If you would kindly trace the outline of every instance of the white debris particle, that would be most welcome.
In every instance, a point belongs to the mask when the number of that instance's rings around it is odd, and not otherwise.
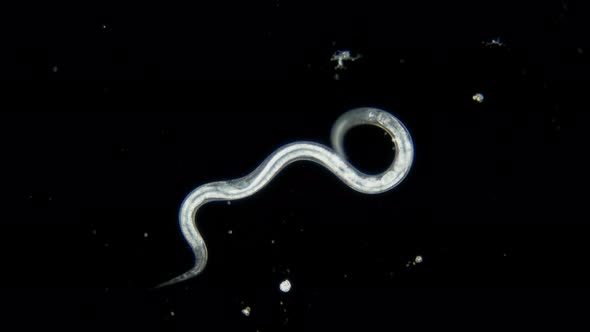
[[[483,44],[487,47],[503,47],[506,45],[502,42],[501,38],[497,37],[499,38],[494,38],[492,39],[488,42],[483,42]]]
[[[231,201],[227,201],[227,205],[231,205]]]
[[[170,311],[170,316],[174,317],[175,316],[175,312],[174,311]]]
[[[423,257],[419,255],[417,256],[416,256],[414,261],[418,264],[423,262]]]
[[[93,229],[92,232],[93,235],[96,235],[97,233],[96,229]]]
[[[144,238],[147,238],[148,236],[148,232],[146,232],[143,234]]]
[[[55,73],[57,73],[58,69],[58,67],[57,66],[53,66],[52,68],[52,72]]]
[[[275,244],[275,240],[273,238],[271,241],[271,244]]]
[[[479,93],[476,93],[476,94],[472,96],[472,99],[477,102],[480,103],[482,103],[484,99],[484,98],[483,94]]]
[[[228,230],[228,234],[231,235],[233,234],[233,232],[230,228],[230,230]]]
[[[241,311],[243,315],[247,317],[250,316],[251,312],[251,308],[249,307],[245,307],[245,308],[241,310],[243,311]]]
[[[360,54],[355,55],[357,56],[352,56],[349,50],[341,50],[343,51],[337,50],[332,56],[331,61],[335,61],[338,63],[337,64],[335,68],[336,70],[341,69],[346,69],[346,66],[344,65],[344,61],[355,61],[362,57]]]
[[[287,279],[280,283],[280,287],[279,287],[282,292],[286,293],[290,291],[292,285],[288,279]]]

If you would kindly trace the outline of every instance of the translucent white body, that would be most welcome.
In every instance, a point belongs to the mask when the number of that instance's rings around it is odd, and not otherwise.
[[[204,204],[214,201],[227,201],[240,199],[253,195],[268,184],[283,168],[296,161],[305,160],[317,163],[325,167],[351,188],[359,192],[369,194],[377,194],[390,190],[401,182],[408,173],[412,163],[414,154],[411,136],[403,124],[389,113],[373,108],[357,108],[343,114],[335,123],[332,128],[331,139],[334,150],[320,144],[312,142],[297,142],[285,145],[277,150],[269,156],[252,172],[244,177],[234,180],[215,182],[203,185],[195,189],[186,196],[180,208],[179,217],[180,229],[186,241],[191,248],[194,255],[194,265],[190,270],[158,286],[161,287],[181,282],[194,277],[201,273],[206,265],[208,257],[206,245],[197,227],[195,218],[197,210]],[[390,135],[395,146],[395,157],[389,168],[381,174],[375,175],[368,175],[361,172],[347,162],[343,146],[344,136],[351,128],[360,125],[372,125],[380,127]]]

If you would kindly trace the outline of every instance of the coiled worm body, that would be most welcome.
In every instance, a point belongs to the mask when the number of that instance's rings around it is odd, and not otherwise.
[[[312,142],[297,142],[288,144],[278,149],[264,160],[253,172],[239,179],[209,183],[196,188],[186,196],[180,208],[179,217],[180,228],[183,236],[194,253],[194,265],[190,270],[158,286],[162,287],[184,281],[194,277],[201,273],[205,267],[208,257],[206,245],[197,227],[195,218],[197,210],[206,203],[214,201],[227,201],[240,199],[253,195],[265,186],[284,168],[295,161],[304,160],[315,162],[325,167],[351,188],[359,192],[367,194],[375,194],[387,191],[399,184],[408,173],[412,163],[414,152],[412,139],[408,131],[400,121],[387,112],[374,108],[357,108],[343,114],[334,124],[331,133],[331,139],[334,150],[320,144]],[[352,128],[361,125],[372,125],[380,127],[390,135],[395,146],[395,156],[393,162],[386,171],[377,175],[368,175],[361,172],[347,162],[343,146],[345,133]]]

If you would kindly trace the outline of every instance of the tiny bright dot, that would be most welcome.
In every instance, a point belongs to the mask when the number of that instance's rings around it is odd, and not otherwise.
[[[148,233],[146,232],[143,234],[145,239],[146,238],[148,237]]]
[[[423,257],[419,255],[420,256],[416,256],[415,259],[415,263],[419,263],[418,264],[423,262]]]
[[[247,317],[250,316],[251,310],[251,308],[249,307],[245,307],[245,308],[241,310],[243,311],[241,311],[243,315]]]
[[[287,279],[280,283],[280,290],[285,293],[289,292],[292,286],[289,280]]]

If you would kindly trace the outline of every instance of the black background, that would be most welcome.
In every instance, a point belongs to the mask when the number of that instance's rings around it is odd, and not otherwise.
[[[585,8],[571,1],[482,1],[475,3],[415,3],[270,1],[230,2],[211,4],[119,2],[17,4],[3,11],[3,79],[1,125],[4,215],[1,232],[3,322],[13,330],[35,327],[98,331],[126,329],[219,331],[414,330],[431,329],[490,330],[587,327],[589,246],[586,207],[586,158],[588,46]],[[328,144],[330,125],[345,111],[362,105],[382,108],[397,116],[409,129],[415,144],[415,161],[409,175],[400,186],[380,196],[356,193],[320,166],[302,161],[290,166],[257,195],[240,201],[212,203],[199,210],[198,221],[211,255],[205,273],[185,283],[154,291],[154,286],[188,269],[193,261],[177,227],[177,209],[186,194],[200,184],[244,176],[280,145],[303,139]],[[379,129],[359,127],[351,131],[346,141],[352,164],[372,174],[386,168],[392,157],[389,142]],[[344,70],[334,70],[333,52],[346,49],[364,56]],[[287,278],[294,285],[290,292],[282,294],[278,285]],[[476,92],[485,95],[481,104],[471,98]],[[251,308],[249,317],[240,311]]]

